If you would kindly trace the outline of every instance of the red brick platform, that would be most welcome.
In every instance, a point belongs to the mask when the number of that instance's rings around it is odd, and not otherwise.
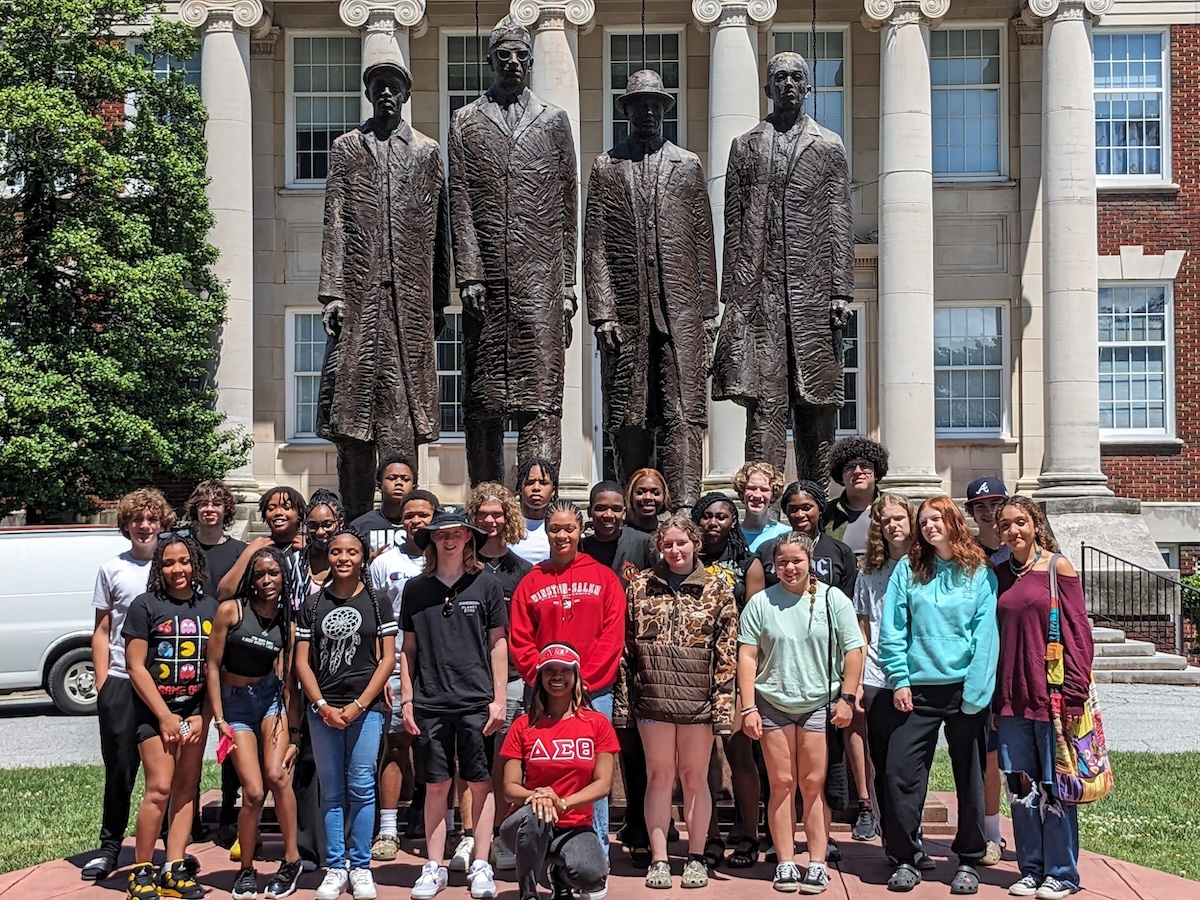
[[[772,867],[762,863],[751,869],[731,870],[723,866],[714,871],[707,889],[684,892],[677,886],[684,846],[673,846],[676,887],[669,891],[653,891],[644,887],[641,873],[634,872],[618,843],[612,846],[613,871],[609,895],[612,900],[643,900],[686,893],[690,900],[706,898],[761,900],[780,896],[771,889]],[[1087,897],[1103,900],[1189,900],[1200,897],[1200,884],[1146,868],[1085,852],[1081,861],[1081,873]],[[51,900],[55,898],[78,898],[82,900],[114,900],[124,895],[126,868],[98,886],[80,881],[79,870],[87,857],[83,855],[67,860],[53,861],[28,869],[0,875],[0,898],[7,900]],[[845,861],[831,868],[832,882],[824,896],[836,900],[861,900],[896,896],[885,889],[890,870],[877,842],[858,843],[838,834]],[[202,864],[200,880],[210,890],[212,900],[228,896],[239,864],[229,861],[227,851],[208,842],[190,847]],[[395,862],[374,865],[380,900],[406,900],[423,861],[419,855],[403,852]],[[944,834],[927,835],[925,844],[939,866],[908,896],[916,900],[947,897],[955,863],[949,852],[950,837]],[[1019,878],[1011,850],[1002,865],[979,869],[982,883],[978,897],[985,900],[1007,897],[1007,886]],[[269,860],[257,863],[263,885],[266,873],[273,872],[280,852],[278,841],[267,834],[265,852]],[[469,900],[463,874],[452,874],[449,887],[438,900]],[[511,872],[496,873],[500,900],[518,900]],[[322,875],[318,872],[302,876],[297,900],[311,900]],[[947,805],[949,824],[953,824],[954,795],[940,794],[936,797]],[[120,860],[124,867],[132,863],[132,841],[128,842]],[[1006,840],[1012,847],[1011,829],[1005,819]]]

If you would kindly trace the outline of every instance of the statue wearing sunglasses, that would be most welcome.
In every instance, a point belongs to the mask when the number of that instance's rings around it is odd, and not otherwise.
[[[571,320],[576,311],[577,174],[573,137],[566,112],[537,98],[524,84],[532,65],[532,39],[526,29],[507,17],[491,32],[488,53],[495,81],[484,95],[455,114],[449,133],[451,224],[457,285],[462,299],[465,385],[464,408],[468,472],[471,483],[504,481],[503,442],[506,421],[513,421],[519,433],[517,458],[543,458],[560,463],[565,352],[572,339]]]

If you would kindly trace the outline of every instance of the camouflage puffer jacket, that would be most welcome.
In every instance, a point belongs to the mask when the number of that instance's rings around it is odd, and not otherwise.
[[[614,693],[614,725],[625,726],[640,718],[677,724],[711,724],[716,733],[729,733],[732,729],[737,650],[738,614],[733,592],[724,582],[698,565],[675,592],[668,583],[666,565],[662,562],[632,578],[627,590],[626,647]]]

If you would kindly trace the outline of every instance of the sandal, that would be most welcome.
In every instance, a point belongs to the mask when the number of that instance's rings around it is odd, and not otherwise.
[[[977,873],[971,865],[963,864],[958,867],[951,883],[950,891],[951,895],[972,895],[978,892],[980,883]]]
[[[728,858],[727,863],[730,869],[737,869],[750,868],[757,863],[759,852],[759,844],[757,839],[750,837],[743,837],[738,842],[735,849]]]
[[[895,892],[910,892],[921,882],[922,878],[920,871],[908,863],[902,863],[896,869],[887,883],[888,890]]]
[[[629,850],[631,865],[636,869],[644,870],[649,868],[652,860],[652,856],[651,849],[647,846],[642,847],[630,847]]]
[[[716,869],[724,859],[725,843],[718,837],[714,837],[707,840],[705,844],[702,856],[705,864],[710,869]]]

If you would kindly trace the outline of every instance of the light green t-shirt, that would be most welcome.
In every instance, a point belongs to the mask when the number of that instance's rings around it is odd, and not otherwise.
[[[838,588],[819,583],[814,604],[808,595],[796,595],[787,591],[782,584],[776,584],[752,596],[739,617],[739,643],[758,646],[758,659],[755,691],[780,711],[793,715],[809,713],[825,705],[841,688],[844,654],[865,645],[851,600]],[[829,677],[829,625],[827,617],[827,603],[833,618],[832,678]]]

